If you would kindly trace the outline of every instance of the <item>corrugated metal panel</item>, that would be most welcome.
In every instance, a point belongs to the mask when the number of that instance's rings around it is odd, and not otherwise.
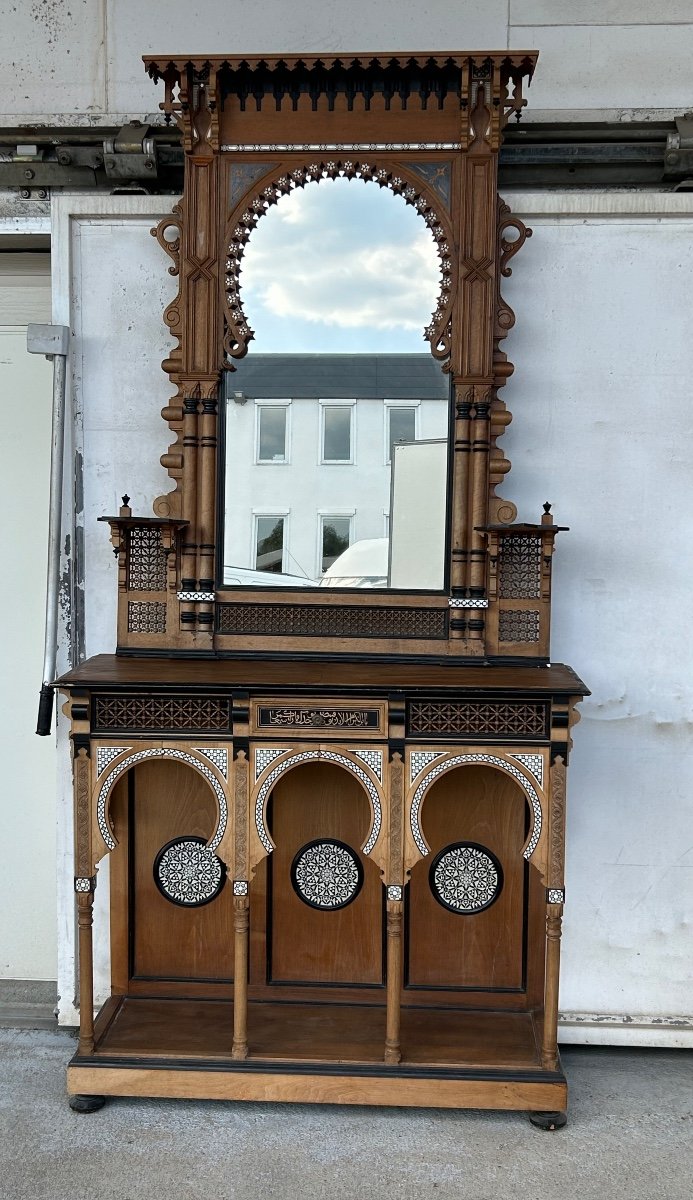
[[[24,326],[31,322],[51,322],[51,310],[50,254],[44,252],[28,253],[5,251],[0,254],[0,326]]]

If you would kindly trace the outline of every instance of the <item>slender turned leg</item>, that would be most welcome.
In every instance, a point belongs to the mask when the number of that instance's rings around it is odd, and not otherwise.
[[[93,892],[77,893],[78,919],[80,1026],[78,1055],[91,1055],[94,1050],[93,985],[93,958],[92,935],[93,913]]]
[[[550,904],[547,911],[546,926],[546,962],[543,1035],[542,1044],[542,1066],[548,1070],[555,1070],[558,1062],[557,1035],[559,986],[560,944],[562,919],[562,904]],[[545,1131],[553,1131],[565,1127],[567,1120],[566,1113],[560,1111],[542,1112],[530,1113],[530,1122],[535,1126]]]
[[[249,902],[247,896],[234,898],[234,978],[233,1035],[232,1058],[239,1060],[247,1058],[248,1053],[247,1030],[247,1000],[249,917]]]
[[[546,962],[543,1035],[542,1048],[542,1066],[546,1069],[555,1069],[557,1065],[557,1033],[559,990],[560,944],[562,920],[562,905],[552,903],[548,908],[546,922]]]
[[[401,1013],[402,959],[402,901],[387,901],[387,989],[386,1034],[384,1061],[387,1065],[400,1063],[401,1055],[400,1035]]]

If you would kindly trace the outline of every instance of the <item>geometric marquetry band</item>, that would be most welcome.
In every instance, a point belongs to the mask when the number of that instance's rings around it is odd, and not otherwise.
[[[512,758],[519,762],[532,774],[539,784],[543,788],[543,778],[544,760],[542,754],[516,753],[511,755]]]
[[[447,601],[450,608],[469,609],[487,609],[489,605],[488,599],[481,599],[451,598]]]
[[[387,900],[395,902],[402,901],[403,897],[403,887],[400,885],[387,885]]]
[[[552,904],[563,904],[565,900],[565,890],[554,888],[552,889],[547,889],[546,895],[547,903]]]
[[[261,775],[274,760],[279,757],[288,752],[290,748],[286,747],[285,748],[255,749],[255,783]]]
[[[428,766],[437,759],[442,757],[445,752],[439,751],[412,751],[410,758],[410,776],[409,783],[413,783],[417,776]]]
[[[421,829],[419,815],[423,797],[435,778],[453,768],[460,765],[478,763],[494,766],[513,776],[521,786],[531,804],[533,815],[533,824],[530,838],[523,855],[526,860],[530,859],[538,843],[542,827],[542,811],[539,797],[533,786],[518,768],[496,755],[481,753],[458,754],[448,758],[427,773],[417,788],[412,799],[410,814],[410,828],[415,843],[422,856],[427,856],[428,851]]]
[[[92,877],[74,877],[74,888],[75,892],[84,894],[94,892],[96,887],[96,876]]]
[[[195,752],[208,759],[219,771],[226,780],[228,777],[228,751],[224,748],[213,748],[195,747]]]
[[[120,747],[99,747],[96,752],[97,772],[97,777],[99,777],[112,761],[120,755],[129,751],[131,747],[118,746]]]

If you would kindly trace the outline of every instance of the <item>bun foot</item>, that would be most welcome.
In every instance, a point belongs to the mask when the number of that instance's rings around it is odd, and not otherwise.
[[[69,1096],[69,1105],[72,1110],[76,1112],[85,1114],[97,1111],[103,1107],[106,1101],[105,1096],[76,1094]]]
[[[552,1112],[530,1112],[529,1119],[532,1125],[545,1131],[555,1131],[564,1127],[567,1122],[567,1113],[560,1111]]]

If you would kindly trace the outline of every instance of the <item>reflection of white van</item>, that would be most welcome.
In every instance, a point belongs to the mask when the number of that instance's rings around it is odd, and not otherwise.
[[[381,588],[387,586],[388,557],[388,538],[364,539],[353,543],[335,560],[325,572],[320,583],[321,587],[344,587]]]
[[[301,588],[318,586],[317,582],[307,577],[268,571],[261,571],[250,568],[238,567],[224,564],[224,586],[269,587],[282,587]]]

